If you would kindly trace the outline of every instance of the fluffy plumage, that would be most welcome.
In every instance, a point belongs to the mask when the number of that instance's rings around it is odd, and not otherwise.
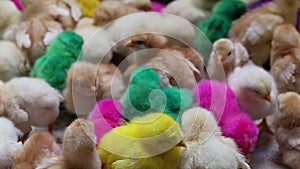
[[[15,77],[28,75],[30,69],[30,65],[28,60],[26,56],[24,54],[16,45],[16,44],[10,41],[0,41],[0,67],[0,80],[5,81],[7,81]]]
[[[41,162],[44,158],[56,157],[62,154],[61,150],[59,146],[55,141],[53,137],[50,133],[44,132],[40,132],[34,134],[25,142],[23,146],[15,151],[13,159],[14,159],[14,163],[12,169],[29,169],[36,168]]]
[[[102,168],[106,169],[111,168],[148,169],[152,168],[163,169],[171,169],[176,168],[179,159],[181,147],[176,144],[181,143],[182,133],[179,124],[174,121],[171,117],[163,113],[152,113],[143,117],[135,118],[133,121],[126,125],[115,128],[104,136],[101,140],[98,148],[103,164]]]
[[[39,79],[24,77],[22,78],[15,78],[5,83],[1,90],[1,94],[5,99],[4,103],[5,115],[7,117],[14,122],[17,127],[23,132],[25,136],[31,131],[31,125],[39,127],[42,127],[54,124],[59,112],[59,105],[61,97],[55,89],[54,89],[44,81]]]
[[[76,60],[80,53],[82,45],[83,45],[83,41],[82,37],[71,31],[65,31],[67,32],[60,33],[51,43],[47,48],[47,53],[36,61],[30,73],[30,77],[36,77],[45,79],[49,84],[60,91],[61,91],[65,88],[66,84],[67,71]]]
[[[288,93],[283,93],[278,96],[279,107],[281,112],[275,122],[276,126],[275,137],[279,145],[280,150],[283,155],[282,155],[281,159],[284,164],[294,169],[299,169],[300,163],[299,164],[300,150],[300,138],[299,134],[300,120],[300,116],[299,112],[300,108],[300,97],[298,93],[292,92],[286,92]]]
[[[100,1],[98,0],[77,0],[77,3],[80,5],[81,9],[83,18],[84,17],[89,17],[93,18],[94,16],[94,12],[96,8],[100,5]]]
[[[184,140],[188,148],[182,151],[178,169],[196,168],[215,169],[235,169],[239,168],[246,169],[250,169],[249,165],[245,161],[245,159],[243,155],[239,153],[239,151],[235,143],[231,138],[227,138],[223,136],[212,113],[202,108],[197,107],[188,110],[183,113],[182,118],[182,126],[185,136]]]
[[[152,11],[158,12],[161,13],[166,6],[166,5],[163,4],[158,2],[152,1],[151,3],[152,9],[153,7]]]
[[[271,68],[270,72],[273,76],[277,84],[279,93],[283,93],[289,91],[294,91],[298,93],[300,92],[300,87],[299,83],[300,78],[299,74],[300,68],[300,55],[299,38],[299,34],[293,25],[289,24],[281,24],[276,27],[273,34],[272,46],[271,57]]]
[[[195,106],[200,106],[212,112],[215,118],[222,130],[223,135],[230,138],[234,139],[240,150],[244,155],[248,155],[254,150],[258,136],[258,129],[253,121],[245,112],[241,111],[239,107],[234,93],[228,85],[216,81],[210,80],[203,80],[197,84],[193,90],[194,100]]]
[[[65,103],[66,107],[71,113],[75,113],[79,115],[87,116],[88,114],[93,108],[97,101],[101,99],[108,98],[120,99],[125,89],[123,82],[122,76],[119,70],[112,64],[99,64],[97,65],[90,63],[82,61],[76,61],[71,67],[68,72],[66,88],[64,89],[63,94],[65,98]]]
[[[146,11],[148,11],[152,9],[151,2],[151,0],[120,0],[121,2],[132,5],[138,8],[139,9]]]
[[[122,115],[123,107],[121,103],[112,99],[104,99],[100,101],[94,106],[94,108],[90,113],[88,117],[88,119],[92,121],[94,123],[95,131],[96,139],[97,137],[96,143],[98,144],[104,134],[105,134],[114,128],[119,126],[123,124],[123,117]]]

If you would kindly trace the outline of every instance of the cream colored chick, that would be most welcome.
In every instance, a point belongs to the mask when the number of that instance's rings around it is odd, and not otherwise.
[[[78,119],[73,121],[71,125],[67,127],[64,135],[63,142],[63,155],[59,157],[55,158],[50,158],[42,160],[44,161],[35,169],[69,169],[73,168],[80,169],[101,169],[101,162],[100,158],[96,149],[96,137],[94,133],[94,127],[93,123],[87,120],[83,119]]]
[[[263,69],[253,64],[248,64],[241,68],[239,67],[235,68],[233,72],[228,76],[227,82],[234,92],[236,96],[240,108],[250,115],[254,120],[260,119],[265,117],[270,114],[277,112],[277,89],[276,84],[271,74]]]
[[[299,34],[292,24],[283,24],[276,27],[274,31],[272,45],[271,58],[271,62],[272,66],[270,71],[274,78],[276,82],[278,87],[279,93],[283,93],[289,91],[294,91],[298,93],[300,92],[300,83],[299,85],[300,77],[300,48],[298,38],[299,38]]]
[[[120,99],[125,89],[123,82],[122,76],[119,70],[112,64],[97,64],[99,65],[81,61],[79,61],[74,63],[68,72],[67,81],[67,86],[63,93],[64,93],[65,103],[66,107],[70,112],[75,113],[79,115],[87,116],[91,111],[96,103],[100,100],[105,98],[109,98]]]
[[[21,12],[20,12],[12,1],[0,1],[0,22],[1,20],[0,27],[0,39],[9,40],[13,40],[15,39],[15,35],[18,27],[21,23]]]
[[[59,105],[61,97],[58,92],[43,80],[33,78],[24,77],[20,78],[15,78],[5,83],[1,90],[2,98],[4,95],[5,101],[4,107],[5,109],[5,116],[14,122],[14,123],[24,134],[24,139],[28,134],[31,130],[31,125],[39,127],[49,126],[49,131],[51,132],[54,123],[59,112]]]
[[[286,165],[294,169],[300,169],[300,134],[299,136],[300,130],[300,97],[298,93],[292,92],[288,92],[279,95],[278,98],[279,106],[281,113],[275,123],[277,127],[275,131],[275,137],[279,145],[280,150],[282,154],[281,161]]]
[[[278,23],[288,22],[294,25],[296,24],[297,14],[298,7],[300,6],[300,1],[296,0],[274,0],[274,2],[270,2],[263,6],[247,13],[234,22],[232,27],[229,32],[228,36],[231,38],[236,38],[240,39],[242,43],[246,48],[249,52],[254,63],[260,66],[266,63],[270,56],[272,35],[275,27]]]
[[[92,24],[99,26],[103,26],[108,23],[113,21],[123,16],[133,13],[140,12],[136,7],[130,4],[123,3],[122,1],[111,0],[107,0],[102,2],[101,3],[95,10],[94,19],[94,23]]]
[[[78,23],[74,31],[81,36],[84,40],[84,42],[81,55],[83,60],[86,61],[91,62],[95,64],[102,63],[108,63],[111,61],[112,57],[112,50],[113,44],[109,36],[105,30],[93,25],[93,19],[91,18],[82,18]]]
[[[46,47],[57,35],[63,31],[61,24],[53,20],[47,9],[46,1],[32,0],[21,0],[23,5],[24,9],[22,13],[23,21],[18,28],[16,35],[16,42],[18,47],[22,49],[26,52],[32,66],[37,58],[41,57],[45,53]]]
[[[235,42],[229,39],[223,38],[218,40],[213,44],[213,50],[210,56],[207,69],[208,75],[210,79],[214,79],[220,81],[225,81],[228,75],[233,71],[235,67],[239,67],[251,62],[249,60],[249,55],[247,51],[244,47],[243,45],[238,42]]]
[[[0,168],[3,169],[11,168],[13,164],[13,154],[17,149],[17,148],[21,147],[22,143],[18,143],[18,131],[15,127],[13,123],[13,122],[6,118],[2,117],[0,117],[0,161]]]
[[[245,159],[243,155],[239,153],[239,151],[235,143],[231,138],[227,138],[222,135],[221,130],[218,126],[216,121],[212,113],[200,107],[196,107],[185,111],[182,115],[182,125],[183,131],[185,135],[184,141],[187,146],[187,148],[181,152],[181,156],[177,169],[194,169],[198,168],[213,169],[250,169],[249,165],[245,161]]]
[[[28,74],[30,70],[30,66],[29,62],[27,58],[24,54],[16,45],[16,44],[10,41],[1,41],[0,39],[0,80],[5,81],[7,81],[15,77],[28,75]]]
[[[47,132],[39,132],[34,134],[25,142],[23,146],[15,151],[14,154],[13,158],[14,162],[12,169],[31,169],[35,168],[41,163],[44,158],[56,157],[62,154],[62,152],[59,146],[55,141],[55,140],[51,134]]]

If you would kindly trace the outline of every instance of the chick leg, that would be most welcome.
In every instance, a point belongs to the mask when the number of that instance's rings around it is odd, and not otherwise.
[[[22,143],[24,144],[24,143],[27,139],[29,135],[30,132],[28,132],[24,134],[23,135],[21,139]]]
[[[260,132],[265,131],[273,135],[274,134],[267,123],[266,118],[264,118],[262,122],[259,124],[258,125],[259,130]]]

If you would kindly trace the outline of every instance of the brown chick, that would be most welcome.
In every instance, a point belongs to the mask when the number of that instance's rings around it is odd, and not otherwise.
[[[46,2],[37,0],[31,0],[27,1],[23,0],[22,3],[24,7],[24,11],[22,13],[23,21],[17,31],[16,36],[16,40],[18,47],[22,49],[26,52],[29,59],[32,65],[35,61],[45,53],[46,47],[57,35],[63,31],[61,24],[53,20],[52,16],[48,12]]]
[[[72,65],[68,72],[67,81],[67,86],[64,91],[65,103],[66,108],[73,113],[77,113],[77,115],[82,115],[87,116],[88,114],[93,108],[97,101],[105,98],[109,98],[120,99],[125,88],[123,82],[122,76],[119,70],[112,64],[101,64],[97,65],[87,62],[82,61],[78,61]]]
[[[93,123],[87,120],[83,119],[78,119],[73,121],[71,125],[66,129],[63,140],[63,155],[57,158],[53,158],[45,159],[40,166],[35,169],[72,169],[70,168],[79,169],[101,169],[101,163],[100,158],[96,149],[96,137],[94,133],[94,127]]]
[[[242,43],[246,48],[251,56],[251,60],[256,64],[260,66],[264,65],[270,57],[271,46],[272,34],[274,29],[277,24],[282,23],[286,21],[294,25],[296,24],[297,15],[297,11],[300,4],[299,0],[275,0],[274,2],[270,2],[263,6],[247,13],[234,22],[232,27],[229,32],[228,36],[231,38],[236,38],[240,39]]]
[[[51,134],[47,132],[40,132],[34,134],[27,140],[26,140],[25,144],[14,152],[14,157],[13,155],[14,163],[12,169],[32,169],[37,167],[41,162],[44,158],[56,157],[62,154],[60,147],[58,145]]]
[[[275,133],[275,137],[279,145],[280,150],[282,154],[282,158],[281,159],[284,164],[294,169],[300,169],[300,113],[300,97],[297,93],[293,92],[288,92],[279,95],[278,98],[279,106],[281,113],[277,119],[275,123],[276,128]]]
[[[94,25],[99,26],[103,26],[108,23],[117,19],[123,16],[133,13],[139,12],[141,11],[134,6],[130,4],[127,4],[121,1],[110,0],[106,0],[106,1],[101,2],[100,6],[99,6],[95,9],[94,20]]]
[[[270,71],[274,78],[276,82],[278,87],[279,93],[290,91],[294,91],[298,93],[300,92],[300,82],[299,84],[300,78],[300,48],[298,38],[299,38],[299,34],[292,24],[281,24],[276,27],[274,31],[272,44],[271,59],[271,69]]]

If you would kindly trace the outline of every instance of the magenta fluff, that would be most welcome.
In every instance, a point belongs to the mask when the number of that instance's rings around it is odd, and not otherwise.
[[[223,135],[230,138],[234,139],[242,153],[246,155],[254,150],[256,144],[259,131],[257,127],[251,118],[244,112],[240,109],[234,93],[227,84],[212,80],[203,80],[196,85],[193,90],[194,102],[195,106],[199,106],[204,108],[210,111],[214,114],[215,118],[222,130]]]
[[[21,4],[19,0],[12,0],[12,1],[18,9],[20,11],[24,10],[23,9]]]
[[[114,128],[123,124],[123,118],[122,114],[123,108],[120,102],[116,101],[112,99],[103,99],[97,103],[92,111],[89,115],[88,118],[90,120],[94,123],[95,133],[97,140],[97,144],[101,140],[102,136]]]
[[[153,9],[152,10],[152,11],[161,13],[162,11],[165,7],[165,5],[161,3],[154,1],[152,1],[151,4]]]

